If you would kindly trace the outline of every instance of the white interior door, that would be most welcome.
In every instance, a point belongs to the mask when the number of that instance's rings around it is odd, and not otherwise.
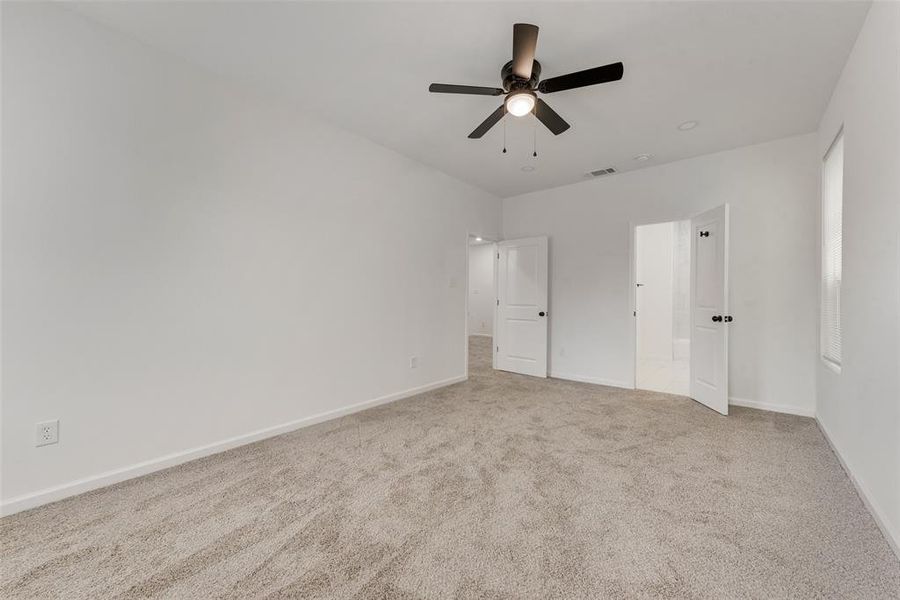
[[[691,246],[691,308],[690,393],[692,398],[724,415],[728,414],[728,323],[732,319],[728,314],[728,206],[724,205],[703,213],[692,219],[693,242]]]
[[[547,377],[547,353],[548,245],[546,237],[529,238],[498,242],[497,297],[497,314],[495,320],[495,369],[542,377]]]

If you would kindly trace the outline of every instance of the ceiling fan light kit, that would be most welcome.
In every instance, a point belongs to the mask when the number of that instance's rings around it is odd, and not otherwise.
[[[547,94],[619,80],[623,77],[623,64],[619,62],[571,73],[540,81],[541,64],[534,58],[538,34],[538,26],[530,24],[518,23],[513,27],[513,58],[501,68],[502,88],[433,83],[428,87],[431,93],[445,93],[494,96],[506,95],[505,102],[467,136],[472,139],[479,139],[508,113],[516,117],[521,117],[531,113],[556,136],[569,129],[570,125],[536,94]]]
[[[533,111],[536,99],[533,93],[527,92],[519,92],[508,95],[505,102],[507,112],[517,117],[523,116]]]

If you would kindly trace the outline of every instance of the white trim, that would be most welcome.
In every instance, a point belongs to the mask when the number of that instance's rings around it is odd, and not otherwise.
[[[379,397],[322,413],[244,434],[195,448],[170,454],[42,490],[9,499],[0,504],[0,516],[5,516],[127,480],[240,446],[330,420],[377,406],[406,398],[468,380],[466,376],[458,376]]]
[[[888,544],[900,560],[900,531],[895,532],[891,531],[889,522],[861,481],[855,477],[852,470],[837,448],[823,423],[817,417],[816,421],[819,428],[835,456],[852,483],[864,505],[872,516]]]
[[[841,365],[829,359],[820,353],[820,359],[823,364],[830,370],[834,373],[840,375],[841,373]]]
[[[826,264],[826,237],[825,233],[826,193],[826,164],[829,156],[834,147],[839,141],[843,142],[843,123],[842,123],[823,156],[820,163],[819,216],[819,246],[820,258],[819,289],[819,354],[820,358],[830,370],[837,374],[841,374],[841,360],[836,361],[826,356],[826,332],[823,326],[824,315],[826,280],[825,282]],[[838,313],[840,313],[840,285],[838,291]],[[841,195],[841,216],[843,213],[843,189]],[[844,167],[842,156],[841,172],[843,179]],[[840,314],[838,314],[838,321],[840,326]]]
[[[634,389],[632,385],[628,382],[610,380],[579,375],[556,372],[551,371],[548,376],[551,378],[605,386],[628,389]]]
[[[738,406],[779,413],[788,414],[806,417],[815,417],[815,412],[813,408],[804,407],[792,405],[777,404],[733,397],[729,397],[729,405]]]
[[[504,239],[502,237],[493,243],[492,257],[493,269],[493,290],[495,298],[492,321],[492,333],[491,335],[494,340],[498,340],[499,302],[499,248],[498,244]],[[495,345],[491,355],[492,359],[491,364],[493,370],[497,370],[498,346]]]
[[[616,387],[625,387],[629,389],[638,389],[637,378],[638,359],[637,352],[638,323],[637,306],[637,264],[636,231],[637,227],[669,223],[676,224],[683,221],[691,222],[693,215],[682,218],[676,218],[660,221],[656,220],[646,221],[629,221],[629,251],[630,279],[628,292],[632,323],[630,330],[630,356],[632,361],[631,368],[631,383],[626,386],[610,383]],[[689,326],[690,332],[688,338],[674,338],[673,342],[677,340],[686,340],[689,348],[692,340],[693,327],[691,322]],[[688,271],[693,273],[693,265],[689,260]],[[689,308],[690,306],[690,295],[693,291],[689,286]],[[672,357],[659,357],[663,360],[670,360]],[[693,239],[691,234],[691,245],[693,248]],[[690,364],[690,355],[686,359]],[[673,272],[674,270],[674,253],[673,255]],[[725,310],[723,314],[729,314]]]
[[[636,276],[636,262],[637,258],[636,247],[636,228],[641,225],[629,220],[629,286],[628,290],[629,306],[632,311],[630,332],[629,339],[630,345],[629,352],[630,360],[632,361],[630,375],[630,389],[637,389],[637,338],[638,334]]]
[[[464,376],[467,380],[469,372],[469,336],[474,335],[488,337],[493,337],[494,333],[469,333],[469,290],[471,247],[474,245],[470,243],[473,237],[481,237],[485,244],[476,244],[481,245],[489,244],[496,250],[498,241],[503,237],[499,235],[492,235],[478,234],[468,231],[466,238],[466,252],[464,316],[464,323],[465,339],[463,344],[465,353],[463,358],[464,370]],[[492,260],[493,264],[493,282],[494,294],[496,297],[497,279],[497,262]],[[492,325],[492,330],[496,332],[497,307],[493,306],[494,313]],[[494,364],[497,354],[492,352],[492,368],[496,368]]]
[[[465,292],[464,305],[464,341],[463,346],[464,352],[463,361],[464,371],[464,376],[468,379],[469,369],[469,356],[470,352],[469,345],[469,289],[470,271],[471,249],[471,240],[473,236],[472,232],[467,232],[465,254],[465,281],[464,288]]]

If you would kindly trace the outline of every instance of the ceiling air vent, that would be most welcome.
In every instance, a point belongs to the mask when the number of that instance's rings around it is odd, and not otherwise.
[[[600,177],[613,174],[617,171],[612,167],[608,168],[600,169],[589,172],[589,175],[595,177]]]

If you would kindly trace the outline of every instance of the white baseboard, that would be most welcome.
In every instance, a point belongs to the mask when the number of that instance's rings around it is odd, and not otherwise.
[[[244,434],[199,447],[163,456],[42,490],[12,498],[0,503],[0,516],[5,516],[127,480],[250,443],[292,431],[374,407],[461,382],[467,379],[466,375],[461,375],[322,413]]]
[[[803,407],[776,404],[731,397],[729,399],[729,405],[746,407],[755,409],[807,417],[814,417],[814,410]],[[551,372],[550,377],[560,379],[592,384],[628,389],[635,389],[633,385],[627,382],[603,379],[585,376],[556,372]]]
[[[469,333],[468,335],[472,336],[487,337],[489,338],[492,337],[492,334],[488,333]]]
[[[552,378],[605,386],[629,389],[634,389],[630,383],[626,382],[604,379],[558,372],[552,372],[548,375]]]
[[[838,449],[827,429],[817,417],[816,421],[819,428],[839,462],[853,484],[860,498],[880,529],[888,544],[900,560],[900,531],[892,531],[884,514],[860,480],[856,478],[851,468]]]
[[[807,417],[815,417],[814,410],[809,408],[789,405],[776,404],[732,397],[729,397],[729,405],[745,407],[762,410]]]

